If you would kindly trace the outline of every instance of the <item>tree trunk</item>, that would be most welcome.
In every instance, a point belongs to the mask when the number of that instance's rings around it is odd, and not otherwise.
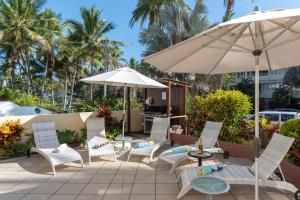
[[[49,63],[49,59],[47,55],[46,61],[44,75],[43,82],[42,83],[41,94],[42,98],[44,96],[45,86],[47,75],[48,67]]]
[[[74,70],[74,73],[72,81],[71,92],[69,106],[68,105],[69,109],[70,109],[72,105],[73,96],[75,83],[77,72],[76,67]]]
[[[68,80],[67,73],[66,71],[65,76],[65,82],[64,93],[64,97],[63,110],[66,111],[67,102],[67,98],[68,86],[68,82],[67,78]]]
[[[93,98],[93,85],[91,82],[90,87],[90,99],[92,102]],[[93,66],[91,63],[91,76],[93,76]]]

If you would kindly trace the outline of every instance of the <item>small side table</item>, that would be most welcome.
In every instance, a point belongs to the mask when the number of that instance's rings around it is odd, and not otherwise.
[[[120,148],[119,152],[126,150],[129,150],[131,148],[131,144],[127,141],[129,141],[133,140],[133,137],[129,136],[125,136],[123,137],[122,135],[118,135],[115,139],[116,141],[120,141],[121,143],[122,144],[118,143],[117,144],[116,142],[115,147]],[[122,147],[119,147],[120,146]]]
[[[212,200],[212,195],[221,194],[228,192],[230,189],[230,185],[223,180],[218,178],[212,177],[203,176],[193,180],[192,183],[192,188],[197,191],[208,195],[208,200]]]
[[[208,152],[204,152],[201,154],[200,154],[196,151],[192,151],[187,154],[190,156],[198,159],[198,166],[202,166],[202,159],[204,159],[212,157],[212,154]]]

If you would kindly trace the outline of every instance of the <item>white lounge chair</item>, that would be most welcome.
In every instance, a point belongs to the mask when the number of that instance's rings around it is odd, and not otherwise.
[[[89,163],[91,163],[91,157],[97,156],[101,156],[112,155],[115,162],[116,158],[114,148],[110,141],[106,138],[105,127],[105,123],[104,118],[88,118],[87,121],[87,141],[88,153]],[[105,144],[105,145],[95,148],[96,146],[101,144]]]
[[[274,134],[271,140],[268,145],[264,151],[261,155],[258,162],[259,170],[259,185],[269,187],[286,190],[291,192],[296,195],[297,189],[294,185],[285,181],[284,176],[280,167],[280,164],[290,148],[295,138],[291,138],[278,134]],[[223,169],[217,172],[214,172],[206,176],[210,176],[222,179],[229,184],[248,185],[255,185],[255,180],[254,165],[250,167],[246,166],[234,165],[225,165]],[[182,198],[186,193],[192,189],[191,182],[195,179],[199,177],[198,171],[198,167],[192,167],[181,172],[179,179],[180,184],[181,182],[181,189],[177,199]],[[279,180],[277,176],[273,173],[278,167],[284,181]]]
[[[40,154],[44,157],[49,161],[54,175],[56,174],[55,167],[55,166],[71,162],[78,161],[79,161],[82,167],[84,167],[83,163],[82,158],[78,152],[73,149],[69,147],[66,147],[63,151],[55,153],[53,151],[60,146],[57,136],[55,127],[55,123],[52,121],[44,121],[42,122],[34,122],[33,121],[32,126],[36,147],[32,147],[31,150],[32,152],[36,152]]]
[[[209,152],[212,153],[219,153],[223,154],[226,159],[230,156],[228,151],[223,151],[223,149],[219,148],[218,141],[217,139],[220,133],[222,126],[223,122],[215,122],[207,121],[200,137],[199,140],[201,139],[202,140],[203,148],[204,150]],[[168,149],[160,154],[159,159],[164,161],[167,162],[172,165],[172,167],[170,171],[170,174],[172,174],[176,167],[182,162],[190,158],[186,152],[179,153],[175,153],[171,150],[173,149]],[[196,144],[192,144],[190,145],[186,145],[188,146],[196,148]],[[214,146],[217,144],[217,147]]]
[[[142,148],[137,148],[131,147],[127,160],[128,162],[131,156],[131,155],[150,156],[150,162],[152,162],[154,153],[167,142],[167,138],[169,126],[169,119],[167,118],[154,118],[149,140],[151,140],[155,141],[155,144],[154,145]]]

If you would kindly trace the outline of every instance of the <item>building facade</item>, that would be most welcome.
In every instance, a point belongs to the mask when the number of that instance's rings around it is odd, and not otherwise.
[[[284,76],[288,69],[278,69],[280,70],[266,71],[261,71],[260,74],[260,96],[263,98],[267,99],[271,99],[273,95],[274,90],[283,86],[283,82]],[[236,73],[235,78],[235,82],[238,83],[242,81],[243,79],[247,79],[249,78],[253,80],[254,83],[255,79],[255,72],[239,72],[241,73]],[[293,90],[293,96],[296,98],[300,98],[300,90]]]

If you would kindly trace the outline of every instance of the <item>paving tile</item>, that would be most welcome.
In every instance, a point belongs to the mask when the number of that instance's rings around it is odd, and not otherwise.
[[[81,193],[82,194],[105,194],[109,185],[110,184],[88,184]]]
[[[177,195],[156,195],[156,200],[173,200],[177,199]]]
[[[21,200],[47,200],[50,196],[50,194],[28,194],[23,197],[22,198]]]
[[[131,194],[155,194],[155,185],[153,184],[134,184],[132,190]]]
[[[34,174],[28,177],[28,178],[24,180],[24,182],[31,183],[42,183],[46,181],[50,178],[54,176],[52,175],[38,174]]]
[[[232,185],[230,189],[230,193],[235,194],[233,195],[238,194],[250,194],[254,193],[254,189],[253,191],[249,186],[245,185]]]
[[[3,193],[7,193],[9,190],[10,189],[14,187],[14,186],[18,184],[19,183],[0,183],[0,194]]]
[[[70,173],[61,173],[57,174],[55,176],[51,176],[50,178],[46,180],[46,182],[55,183],[64,183],[69,181],[74,175]]]
[[[110,184],[106,193],[107,194],[130,194],[132,186],[132,184]]]
[[[161,175],[156,175],[156,183],[177,183],[176,178],[177,180],[176,175],[167,175],[159,174]]]
[[[110,167],[112,168],[108,167],[104,167],[104,168],[99,169],[97,173],[98,174],[113,174],[113,175],[117,173],[118,169],[118,167]]]
[[[155,195],[130,195],[129,200],[155,200]]]
[[[118,174],[114,176],[112,183],[133,183],[135,181],[135,177],[137,176],[133,175],[128,175],[124,174],[126,175],[120,174]]]
[[[128,200],[129,199],[129,195],[124,195],[126,194],[122,195],[114,195],[108,194],[104,196],[102,200]]]
[[[40,185],[39,183],[20,183],[16,185],[10,189],[9,190],[10,193],[20,193],[22,194],[29,193]]]
[[[87,184],[76,184],[66,183],[68,184],[64,184],[56,193],[57,194],[79,194],[86,185]]]
[[[178,184],[156,184],[156,194],[177,194],[179,193],[179,189]]]
[[[19,200],[25,195],[23,194],[0,194],[0,199],[3,200]]]
[[[76,195],[57,195],[59,194],[51,196],[48,200],[74,200],[76,197]]]
[[[20,175],[14,174],[16,175],[11,175],[5,178],[5,182],[9,182],[13,183],[13,182],[17,183],[22,182],[31,176],[32,175],[26,174]]]
[[[106,174],[102,175],[96,175],[92,178],[91,183],[111,183],[114,177],[114,175],[110,174]]]
[[[290,198],[285,194],[278,193],[274,192],[266,192],[264,193],[263,193],[260,195],[263,200],[280,200],[278,199],[283,200],[288,200],[292,199]]]
[[[92,179],[94,175],[82,174],[78,174],[74,175],[68,182],[71,183],[89,183],[91,179]]]
[[[76,200],[102,200],[103,196],[104,195],[81,195],[77,196]]]
[[[234,196],[236,200],[254,200],[254,193],[252,194],[237,194],[232,196]],[[259,199],[259,200],[263,200],[260,196]]]
[[[60,183],[43,183],[40,185],[35,189],[30,193],[45,194],[53,194],[64,184]]]
[[[149,174],[151,175],[147,174],[137,174],[135,178],[135,183],[155,183],[155,175]]]

